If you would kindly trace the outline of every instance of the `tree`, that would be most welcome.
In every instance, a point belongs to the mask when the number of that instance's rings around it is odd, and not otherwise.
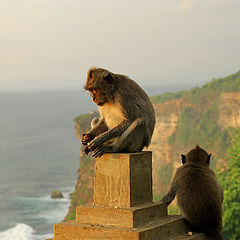
[[[224,197],[223,206],[224,210],[223,219],[223,233],[226,239],[231,240],[240,240],[240,130],[239,133],[235,136],[233,140],[233,144],[228,154],[229,158],[228,163],[226,168],[220,175],[219,179],[224,191]]]

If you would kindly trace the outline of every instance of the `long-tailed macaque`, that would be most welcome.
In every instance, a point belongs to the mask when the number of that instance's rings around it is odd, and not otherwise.
[[[197,146],[185,155],[182,155],[182,160],[183,166],[177,169],[170,190],[162,200],[164,202],[168,205],[172,202],[176,194],[177,198],[177,202],[183,215],[194,231],[204,232],[207,236],[211,237],[215,240],[220,240],[224,239],[221,234],[222,224],[222,210],[223,192],[219,184],[213,171],[209,167],[210,159],[211,155],[197,145]]]
[[[147,95],[138,84],[126,76],[118,74],[115,74],[107,70],[100,68],[91,68],[88,73],[87,80],[84,88],[90,92],[93,102],[97,104],[100,114],[100,118],[94,118],[91,123],[92,127],[90,131],[83,135],[82,139],[82,143],[85,147],[84,151],[87,155],[92,150],[94,157],[100,157],[102,154],[110,152],[114,153],[119,152],[134,152],[141,151],[145,146],[149,146],[155,125],[155,115],[153,107]]]

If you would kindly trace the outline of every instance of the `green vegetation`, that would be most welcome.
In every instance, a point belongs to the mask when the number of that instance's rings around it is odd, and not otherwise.
[[[219,179],[220,183],[223,188],[224,192],[224,197],[223,206],[224,210],[223,221],[223,233],[226,239],[231,240],[240,240],[240,131],[235,137],[233,141],[233,145],[228,154],[229,158],[227,166],[224,171],[220,173]]]
[[[217,155],[214,157],[224,156],[231,145],[231,136],[237,131],[233,128],[228,128],[223,130],[218,126],[217,121],[218,115],[219,95],[215,95],[210,97],[204,96],[204,99],[210,99],[210,102],[203,104],[203,101],[197,99],[198,97],[201,98],[202,96],[195,96],[193,100],[197,102],[194,105],[183,108],[180,113],[177,128],[173,135],[169,137],[168,142],[172,147],[181,146],[185,148],[190,148],[194,146],[192,145],[199,144],[202,148],[209,149],[214,149]]]
[[[159,194],[154,193],[153,197],[153,201],[158,202],[156,201],[160,201],[163,198],[165,194],[168,190],[169,183],[171,182],[172,177],[173,173],[173,169],[172,165],[164,165],[166,166],[162,166],[160,170],[158,172],[158,177],[157,182],[158,180],[161,186],[161,193]]]
[[[223,92],[236,92],[240,91],[240,71],[238,71],[238,72],[229,76],[222,78],[218,79],[214,79],[210,82],[203,86],[203,90],[207,89],[208,90],[218,91]]]
[[[179,92],[174,93],[170,92],[167,92],[163,94],[159,95],[153,96],[150,98],[153,104],[154,103],[164,103],[164,102],[176,99],[178,99],[184,96],[184,95],[186,91],[181,91]]]
[[[92,170],[88,170],[88,166],[93,162],[93,159],[90,154],[88,155],[83,155],[85,156],[81,158],[81,163],[80,163],[82,168],[86,168],[89,172],[90,171]]]
[[[164,102],[176,99],[182,98],[192,103],[199,103],[205,104],[205,103],[210,101],[215,98],[215,96],[222,92],[239,92],[240,90],[240,71],[238,71],[238,72],[229,76],[222,78],[218,79],[214,79],[208,83],[201,87],[196,87],[188,91],[182,91],[173,93],[171,92],[167,92],[163,94],[151,97],[151,101],[154,103],[164,103]]]
[[[74,211],[69,211],[67,215],[64,220],[64,221],[68,221],[73,220],[76,218],[76,211],[74,208]]]
[[[96,112],[93,112],[88,114],[84,114],[77,116],[74,120],[75,122],[79,122],[81,126],[81,128],[82,130],[87,129],[91,128],[90,127],[91,120],[95,117],[98,117],[99,116],[98,112],[94,111]]]
[[[72,209],[69,209],[68,213],[64,220],[65,221],[69,221],[75,219],[76,215],[76,209],[74,208],[75,209],[70,210]],[[71,197],[71,205],[74,206],[76,205],[76,192],[74,192]]]
[[[153,194],[153,201],[156,202],[160,201],[164,196],[164,194],[162,193],[160,194]]]
[[[75,119],[83,120],[89,117],[89,113],[85,114],[82,114],[76,117]]]
[[[168,214],[171,215],[177,215],[182,214],[180,212],[180,208],[176,205],[174,206],[172,206],[168,207]]]
[[[166,192],[167,190],[168,185],[172,178],[173,171],[173,167],[170,165],[166,165],[162,167],[158,172],[158,178],[161,183],[161,185],[166,186],[166,190],[165,188]]]

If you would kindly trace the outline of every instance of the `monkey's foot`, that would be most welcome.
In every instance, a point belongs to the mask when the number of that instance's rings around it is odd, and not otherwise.
[[[96,158],[100,157],[105,153],[104,148],[105,147],[100,146],[98,147],[94,150],[94,151],[92,156]]]
[[[87,145],[87,147],[92,151],[93,151],[101,146],[101,140],[98,138],[93,139],[91,142],[90,141]]]
[[[87,155],[88,155],[88,154],[91,150],[87,147],[89,146],[85,146],[83,150],[83,153]]]
[[[112,148],[110,147],[109,147],[100,146],[96,148],[93,153],[93,157],[97,158],[102,156],[104,153],[108,153],[112,152]]]

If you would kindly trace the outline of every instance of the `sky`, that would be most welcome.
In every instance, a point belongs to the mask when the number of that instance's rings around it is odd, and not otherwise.
[[[124,74],[132,78],[141,85],[164,86],[168,85],[177,86],[185,85],[200,86],[214,78],[222,77],[240,71],[240,0],[210,0],[206,1],[198,0],[114,0],[12,0],[0,0],[0,90],[9,89],[20,90],[24,89],[81,88],[85,81],[88,69],[93,66],[102,67],[116,73]]]

